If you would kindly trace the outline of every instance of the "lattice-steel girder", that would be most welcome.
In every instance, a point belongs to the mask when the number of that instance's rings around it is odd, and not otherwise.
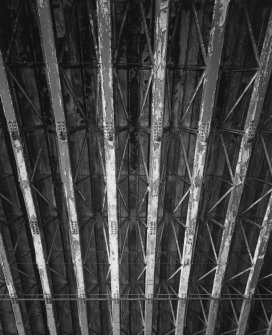
[[[161,145],[163,125],[164,102],[166,75],[166,60],[168,29],[168,19],[170,1],[156,1],[155,15],[154,58],[152,97],[151,133],[150,138],[150,151],[149,164],[150,168],[149,175],[149,191],[148,198],[147,221],[146,254],[145,294],[146,299],[145,306],[145,335],[152,335],[153,302],[149,300],[154,294],[155,273],[156,255],[156,245],[157,233],[159,196],[160,176],[161,150]]]
[[[208,322],[208,326],[206,334],[210,335],[214,334],[219,302],[218,298],[221,294],[230,248],[234,228],[238,213],[240,201],[244,186],[253,145],[252,140],[254,138],[262,109],[264,100],[270,77],[272,68],[272,14],[270,16],[259,62],[259,68],[254,83],[244,128],[244,134],[242,138],[237,163],[234,176],[234,185],[231,192],[226,215],[223,233],[218,258],[217,268],[215,274],[212,292],[212,299],[210,303]],[[260,271],[259,267],[262,265],[258,259],[251,270],[245,294],[249,294],[256,285],[255,271]],[[268,231],[264,228],[259,238],[254,257],[254,262],[259,252],[263,252],[262,247]],[[241,319],[242,327],[236,333],[243,334],[245,327],[244,321]]]
[[[39,25],[45,64],[46,64],[46,73],[48,85],[52,108],[55,119],[57,135],[58,155],[63,186],[69,221],[69,231],[71,247],[72,258],[77,287],[78,305],[79,321],[82,334],[88,334],[88,323],[86,303],[86,295],[84,277],[80,239],[78,218],[76,209],[74,189],[72,174],[71,169],[71,165],[67,135],[66,123],[62,95],[58,63],[54,38],[53,25],[51,17],[50,6],[49,0],[37,1],[37,5],[39,21]]]
[[[112,45],[111,41],[112,37],[111,22],[111,5],[110,1],[101,0],[97,0],[98,30],[98,39],[99,71],[101,83],[102,109],[103,116],[104,138],[105,167],[108,213],[109,241],[111,284],[111,296],[114,300],[112,302],[112,317],[113,335],[120,335],[120,307],[118,299],[120,298],[119,267],[118,233],[117,200],[117,186],[116,163],[116,148],[115,135],[114,118],[113,95],[113,76],[112,53]]]
[[[183,334],[183,329],[185,325],[186,303],[186,298],[188,293],[190,273],[193,256],[193,250],[196,237],[196,225],[202,187],[207,151],[207,140],[210,133],[210,127],[215,101],[215,95],[223,45],[226,22],[226,18],[229,0],[216,0],[214,6],[212,23],[208,48],[205,73],[205,77],[203,83],[203,89],[201,101],[200,119],[199,120],[194,159],[192,178],[192,184],[190,189],[189,206],[187,214],[185,235],[184,240],[180,278],[179,291],[178,295],[181,300],[179,300],[177,309],[176,328],[175,335]]]
[[[11,299],[11,303],[17,330],[18,331],[18,335],[24,335],[26,334],[24,326],[23,319],[19,304],[17,300],[17,294],[9,263],[4,243],[3,238],[1,232],[0,235],[0,265],[2,269],[6,284],[10,299]]]
[[[51,292],[49,274],[46,265],[46,260],[45,251],[43,247],[42,238],[38,224],[38,217],[32,192],[30,185],[30,177],[27,170],[27,165],[25,159],[25,153],[23,147],[22,138],[21,138],[10,92],[1,51],[0,53],[0,78],[1,82],[0,89],[0,95],[2,102],[5,116],[11,141],[16,163],[18,175],[28,217],[35,252],[36,260],[42,286],[43,294],[46,303],[47,321],[50,332],[50,334],[57,334],[57,329],[53,306],[51,299],[52,295]]]
[[[241,308],[237,329],[236,334],[239,335],[243,335],[245,334],[251,308],[252,302],[250,298],[254,295],[260,274],[264,259],[272,227],[271,223],[272,217],[272,195],[270,197],[260,233],[257,243],[252,263],[252,266],[250,270],[244,294],[244,298]]]

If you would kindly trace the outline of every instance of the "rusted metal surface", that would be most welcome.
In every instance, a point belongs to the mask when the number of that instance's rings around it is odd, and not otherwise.
[[[66,122],[63,104],[58,64],[55,45],[53,29],[50,10],[50,5],[48,0],[37,1],[38,13],[42,46],[46,68],[47,79],[53,112],[54,114],[56,126],[60,168],[65,197],[66,204],[68,212],[70,241],[71,245],[72,258],[77,286],[78,309],[80,326],[82,334],[88,334],[88,321],[86,303],[86,297],[82,258],[82,253],[81,249],[78,218],[76,209],[75,198],[70,158],[67,136]]]
[[[212,299],[210,305],[208,320],[208,326],[206,334],[210,335],[214,334],[219,302],[218,298],[220,297],[228,259],[233,232],[238,213],[242,192],[243,190],[252,150],[253,141],[251,140],[254,138],[262,109],[265,96],[270,77],[272,66],[272,16],[270,16],[268,26],[263,45],[259,63],[259,68],[255,79],[244,128],[244,134],[242,137],[237,163],[234,176],[234,184],[231,192],[226,216],[224,224],[224,229],[222,237],[212,291]],[[262,261],[259,257],[263,252],[264,242],[267,238],[270,228],[264,226],[259,238],[254,257],[254,264],[250,274],[246,289],[245,295],[250,294],[256,285],[255,281],[255,277],[259,272]],[[243,334],[245,330],[245,324],[243,319],[240,323],[241,328],[238,329],[239,334]],[[241,313],[247,312],[248,307],[244,305]],[[266,224],[264,219],[263,225]]]
[[[147,222],[146,259],[145,292],[145,297],[148,299],[145,304],[145,335],[152,335],[152,326],[153,302],[148,300],[154,296],[155,258],[157,231],[158,206],[159,198],[160,172],[161,150],[161,144],[163,121],[165,87],[166,69],[166,51],[168,32],[168,24],[169,0],[165,1],[158,1],[155,18],[154,60],[152,96],[152,111],[150,145],[150,153],[149,164],[150,168],[149,175],[148,213]]]
[[[192,178],[192,184],[190,189],[189,206],[187,216],[181,267],[180,272],[180,278],[179,291],[178,295],[180,299],[186,298],[188,293],[190,273],[191,269],[193,254],[194,243],[196,236],[196,225],[202,187],[203,177],[207,151],[207,142],[210,132],[210,128],[215,100],[215,95],[218,75],[224,38],[224,34],[226,22],[226,18],[229,0],[216,0],[214,7],[212,25],[210,34],[206,64],[205,77],[203,83],[203,91],[202,95],[200,116],[194,158],[194,162]],[[176,322],[176,328],[175,335],[182,334],[185,324],[186,304],[186,300],[179,300],[178,304]]]
[[[111,41],[112,37],[111,26],[111,5],[109,1],[101,0],[97,0],[98,20],[98,37],[99,71],[101,83],[102,110],[103,116],[104,138],[105,164],[108,213],[109,243],[111,282],[111,296],[114,300],[112,302],[112,319],[113,335],[120,335],[120,309],[119,302],[120,294],[119,271],[118,228],[117,205],[117,190],[116,167],[116,151],[114,119],[113,94],[113,79],[112,56],[112,46]]]
[[[0,232],[0,265],[2,269],[8,291],[12,306],[15,321],[18,333],[18,335],[25,335],[26,333],[24,327],[23,319],[19,304],[17,300],[17,294],[9,263],[2,235]]]
[[[43,295],[46,303],[47,321],[50,334],[57,334],[57,328],[53,305],[51,299],[52,295],[50,285],[49,274],[46,265],[46,260],[45,251],[43,247],[42,239],[38,223],[38,217],[32,192],[30,185],[30,180],[25,159],[25,154],[22,141],[20,134],[9,88],[3,61],[2,55],[0,52],[0,78],[1,82],[0,89],[0,94],[7,123],[14,154],[21,188],[24,199],[34,246],[37,266],[38,268],[43,291]]]

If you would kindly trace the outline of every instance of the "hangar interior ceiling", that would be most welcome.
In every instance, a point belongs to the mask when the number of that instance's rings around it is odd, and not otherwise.
[[[1,0],[0,8],[0,334],[10,335],[47,334],[155,335],[272,334],[272,177],[272,23],[271,0]]]

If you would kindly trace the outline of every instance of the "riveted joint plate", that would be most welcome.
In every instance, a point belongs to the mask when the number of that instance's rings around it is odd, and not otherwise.
[[[117,226],[117,222],[115,221],[110,221],[110,231],[111,235],[117,235],[117,229],[118,231]]]
[[[159,191],[159,187],[160,183],[159,179],[158,179],[154,181],[153,184],[153,192],[152,192],[154,196],[158,196]]]
[[[77,236],[79,233],[79,229],[77,221],[73,221],[75,220],[71,221],[71,227],[73,236],[74,235],[76,234]]]
[[[35,220],[31,219],[30,222],[30,227],[33,234],[38,235],[40,234],[39,226],[38,225],[37,220]]]
[[[251,143],[253,140],[255,136],[256,130],[256,125],[251,121],[250,120],[249,126],[245,135],[246,137],[246,141],[247,143]]]
[[[120,304],[120,297],[118,293],[114,293],[113,296],[113,300],[114,304]]]
[[[17,297],[15,293],[11,293],[10,296],[11,301],[13,304],[17,302]]]
[[[155,221],[151,221],[150,224],[150,235],[155,236],[156,234],[156,222]]]
[[[18,125],[16,121],[8,121],[8,129],[11,136],[12,140],[19,140],[20,138],[19,130]]]
[[[52,300],[50,295],[46,294],[44,297],[45,299],[45,303],[48,304],[52,304]]]
[[[153,293],[152,295],[151,293],[147,295],[147,302],[148,304],[152,304],[153,302],[153,296],[154,298]]]
[[[78,300],[80,304],[84,304],[85,302],[85,295],[83,294],[78,294]]]
[[[154,141],[157,142],[161,142],[162,136],[163,126],[163,122],[162,118],[161,118],[154,120]]]
[[[105,136],[107,140],[112,142],[114,138],[114,127],[113,120],[107,120],[106,118],[105,131]]]
[[[200,124],[199,129],[199,134],[201,142],[205,143],[205,141],[206,143],[209,135],[210,127],[210,123],[207,122],[205,123]]]
[[[56,125],[56,129],[58,137],[58,139],[62,142],[66,142],[67,140],[67,131],[65,121],[57,121]]]

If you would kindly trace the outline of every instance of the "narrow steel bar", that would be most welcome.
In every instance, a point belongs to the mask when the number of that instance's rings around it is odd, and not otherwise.
[[[118,230],[117,203],[117,185],[116,162],[116,152],[114,117],[113,96],[113,80],[112,47],[111,40],[112,36],[111,25],[111,6],[110,1],[102,0],[97,0],[98,30],[98,37],[99,71],[101,83],[102,109],[103,117],[104,137],[105,164],[108,216],[109,238],[109,256],[111,280],[112,313],[112,319],[113,335],[120,335],[120,307],[119,303],[120,295],[119,270]]]
[[[187,214],[185,235],[184,240],[180,278],[178,297],[181,299],[178,303],[175,335],[182,335],[185,324],[186,306],[186,298],[188,294],[190,273],[193,256],[193,249],[196,236],[196,225],[203,179],[205,162],[207,153],[207,140],[210,133],[210,127],[215,101],[215,95],[223,45],[226,22],[226,18],[229,0],[215,0],[211,30],[208,48],[207,59],[201,104],[200,116],[194,158],[194,162],[192,178],[193,181],[190,189],[189,206]]]
[[[35,251],[36,261],[42,286],[43,294],[46,303],[47,321],[50,334],[55,335],[57,334],[57,328],[53,305],[51,300],[52,296],[51,292],[49,274],[46,264],[46,258],[45,251],[43,247],[42,238],[39,228],[38,222],[38,217],[32,192],[30,185],[30,177],[27,170],[27,165],[25,159],[25,154],[15,113],[12,100],[1,51],[0,54],[0,79],[1,83],[0,88],[0,95],[2,102],[5,116],[11,141],[16,163],[21,188],[25,204]]]
[[[234,185],[231,192],[225,220],[223,233],[218,258],[217,269],[215,274],[212,292],[212,299],[210,303],[207,331],[205,335],[210,335],[214,334],[219,302],[218,299],[222,292],[222,287],[228,259],[233,232],[235,224],[238,214],[239,206],[248,168],[252,149],[252,140],[255,135],[261,112],[272,69],[272,13],[269,20],[260,58],[259,67],[254,84],[244,128],[244,134],[242,138],[234,178]],[[255,286],[255,276],[254,272],[259,271],[259,260],[251,273],[246,293],[252,290],[251,285]],[[244,324],[238,331],[242,333],[245,326]],[[263,236],[265,230],[259,236]],[[255,250],[258,254],[258,249]],[[255,252],[254,261],[256,256]]]
[[[23,319],[19,304],[17,300],[17,294],[14,281],[12,275],[6,251],[2,235],[0,232],[0,264],[5,280],[10,299],[11,299],[11,303],[17,330],[18,331],[18,335],[24,335],[26,334],[24,326]]]
[[[149,300],[154,294],[156,252],[157,227],[159,196],[160,174],[161,152],[161,145],[163,126],[164,100],[166,75],[166,59],[168,31],[168,19],[170,0],[158,1],[156,3],[155,15],[154,60],[152,94],[151,136],[150,134],[149,181],[148,210],[147,223],[146,252],[145,298],[149,299],[145,301],[145,335],[152,335],[153,302]]]
[[[46,73],[52,107],[55,119],[58,138],[57,142],[59,155],[58,155],[63,186],[68,214],[69,224],[69,231],[73,264],[74,268],[77,287],[78,305],[79,321],[82,334],[88,334],[88,321],[86,303],[86,296],[82,258],[82,254],[81,250],[78,218],[76,209],[75,198],[75,194],[71,169],[71,165],[67,135],[66,123],[62,95],[59,73],[59,69],[56,52],[49,0],[37,1],[37,5],[42,46],[46,68]]]

